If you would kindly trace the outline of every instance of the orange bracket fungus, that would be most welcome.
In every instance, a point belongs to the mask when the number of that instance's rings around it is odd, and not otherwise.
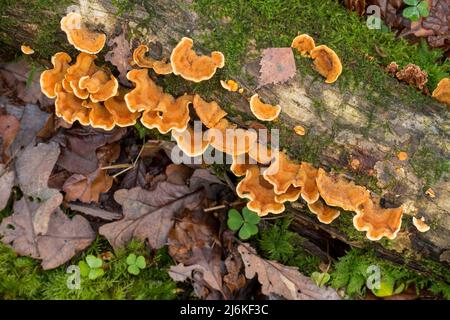
[[[318,170],[310,164],[306,162],[301,162],[300,169],[297,178],[296,186],[301,186],[301,195],[304,200],[309,204],[317,202],[320,196],[316,181]]]
[[[293,48],[297,49],[300,54],[305,57],[309,56],[311,51],[315,48],[315,42],[313,38],[307,34],[301,34],[303,35],[299,35],[293,39],[291,46]]]
[[[58,117],[62,117],[65,121],[71,124],[78,120],[82,125],[90,125],[89,114],[90,110],[82,105],[83,101],[77,97],[72,93],[64,91],[61,84],[57,83],[55,87],[56,98],[55,103],[55,113]]]
[[[276,195],[275,200],[275,201],[279,203],[283,203],[288,201],[293,202],[293,201],[297,201],[301,194],[301,188],[299,187],[290,186],[286,192],[282,194]]]
[[[237,155],[232,155],[232,163],[230,167],[231,172],[236,176],[238,177],[245,176],[246,174],[247,169],[251,168],[252,166],[257,164],[256,160],[251,159],[247,153],[243,154]]]
[[[277,194],[284,194],[292,184],[296,187],[300,187],[299,186],[296,181],[300,169],[300,165],[288,159],[288,156],[283,152],[278,152],[275,156],[275,161],[264,171],[263,175],[265,180],[272,184],[274,188],[274,192]]]
[[[254,145],[258,138],[256,132],[252,130],[246,130],[241,128],[233,129],[220,129],[215,127],[210,129],[206,133],[206,137],[212,146],[216,149],[222,152],[232,155],[239,155],[243,154],[248,153],[250,147]]]
[[[336,209],[327,206],[322,200],[319,200],[313,203],[308,203],[308,207],[311,212],[317,215],[318,220],[323,223],[325,224],[329,224],[337,218],[339,217],[340,213],[340,211]]]
[[[192,96],[186,94],[175,99],[175,98],[169,94],[163,94],[158,104],[155,108],[144,112],[141,118],[141,123],[149,129],[157,128],[159,132],[165,134],[172,130],[175,130],[181,132],[186,130],[190,119],[189,114],[189,104],[192,103]]]
[[[128,109],[132,112],[138,112],[146,110],[150,110],[155,109],[159,102],[163,94],[163,91],[161,87],[157,86],[155,82],[149,77],[147,69],[135,69],[127,72],[127,79],[135,84],[135,88],[125,95],[125,99]]]
[[[450,78],[443,78],[438,84],[436,88],[432,93],[432,97],[448,106],[450,106]]]
[[[370,196],[369,191],[364,187],[355,185],[355,183],[344,178],[343,177],[329,174],[321,168],[319,168],[316,180],[317,186],[321,197],[323,198],[327,205],[340,207],[347,211],[356,211],[359,205],[365,203]]]
[[[262,164],[269,164],[272,160],[273,158],[272,151],[268,146],[258,142],[250,146],[248,153],[251,158]]]
[[[149,50],[148,46],[141,44],[133,52],[133,60],[135,64],[142,68],[150,68],[154,70],[158,74],[164,75],[171,74],[173,70],[171,64],[167,62],[163,61],[159,61],[145,55]]]
[[[425,218],[423,217],[419,219],[415,217],[413,217],[412,220],[413,220],[413,224],[419,232],[426,232],[430,230],[430,226],[425,223]]]
[[[93,75],[97,71],[97,67],[95,66],[94,61],[97,57],[93,55],[82,52],[78,56],[75,63],[67,69],[65,79],[69,84],[73,92],[78,98],[82,99],[86,99],[90,96],[88,90],[79,87],[80,78]]]
[[[340,59],[334,51],[325,45],[321,45],[314,48],[311,52],[311,56],[314,60],[314,64],[316,69],[320,74],[326,78],[325,83],[334,83],[342,72],[342,65]]]
[[[40,84],[41,90],[47,97],[52,98],[56,98],[55,86],[63,81],[67,70],[72,59],[67,53],[59,52],[52,56],[51,61],[54,68],[42,72],[40,78]]]
[[[193,106],[197,115],[201,121],[206,127],[211,128],[215,127],[223,117],[224,118],[227,114],[215,101],[207,102],[202,99],[198,94],[195,94],[193,102]]]
[[[278,214],[285,210],[284,204],[278,203],[275,199],[276,195],[271,184],[266,181],[260,173],[260,169],[258,166],[254,165],[247,170],[245,178],[238,183],[236,190],[237,193],[240,198],[246,198],[251,200],[247,203],[247,207],[251,210],[255,212],[260,216],[264,216],[270,213]]]
[[[105,101],[104,104],[105,108],[110,112],[114,120],[115,124],[121,127],[131,126],[135,124],[137,119],[141,115],[137,112],[130,112],[128,108],[124,99],[124,92],[122,92],[117,95]]]
[[[228,80],[226,81],[220,80],[220,83],[222,87],[228,91],[233,92],[234,92],[238,91],[239,87],[238,83],[236,81],[232,80]]]
[[[193,44],[193,40],[184,36],[182,39],[173,50],[171,56],[171,63],[174,74],[182,77],[187,80],[195,82],[199,82],[210,79],[215,73],[217,68],[223,68],[225,61],[224,55],[218,51],[213,51],[210,56],[198,56],[194,50],[192,50]]]
[[[113,117],[109,111],[105,107],[102,103],[85,100],[82,103],[83,106],[91,110],[89,114],[90,125],[94,128],[100,128],[108,131],[114,129],[115,123]]]
[[[25,45],[21,45],[21,49],[22,53],[27,54],[25,55],[30,55],[34,54],[35,51],[29,46]]]
[[[117,79],[113,75],[106,72],[100,69],[91,76],[84,76],[80,78],[79,83],[79,88],[83,90],[85,89],[89,92],[91,101],[96,102],[105,101],[117,94],[119,88],[119,84]]]
[[[384,236],[391,240],[396,238],[397,234],[400,229],[402,220],[403,211],[403,207],[395,208],[382,208],[379,204],[379,198],[367,198],[363,203],[359,205],[356,211],[357,214],[354,216],[353,221],[355,228],[359,231],[367,231],[366,237],[370,240],[375,241],[379,240]]]
[[[273,106],[273,105],[263,103],[260,99],[257,93],[251,97],[250,102],[250,109],[257,119],[264,121],[272,121],[278,117],[281,111],[281,107],[278,105]]]
[[[195,134],[192,127],[188,126],[187,129],[181,132],[174,130],[172,132],[172,136],[176,141],[178,146],[184,153],[190,157],[195,157],[201,155],[205,152],[209,145],[209,143],[203,139],[203,134]]]
[[[68,42],[72,45],[78,50],[86,53],[95,54],[101,51],[105,44],[106,40],[106,35],[101,33],[92,32],[83,26],[82,16],[78,13],[74,12],[71,12],[61,19],[61,30],[65,32],[67,36]]]

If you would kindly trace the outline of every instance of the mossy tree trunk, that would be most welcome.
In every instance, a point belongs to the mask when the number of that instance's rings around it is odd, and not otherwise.
[[[370,242],[364,239],[364,234],[352,229],[351,213],[343,213],[337,221],[330,225],[322,225],[310,214],[301,202],[292,204],[290,210],[295,213],[294,228],[323,249],[338,243],[345,243],[358,247],[373,247],[380,255],[401,263],[406,262],[411,268],[423,271],[429,270],[428,266],[420,262],[422,258],[436,262],[445,268],[450,262],[450,175],[446,167],[450,158],[450,120],[445,107],[428,98],[415,99],[411,89],[386,76],[386,80],[391,88],[391,92],[367,92],[348,87],[339,89],[339,79],[336,85],[328,85],[307,68],[285,84],[264,86],[257,91],[265,99],[280,104],[283,110],[279,120],[270,125],[280,129],[281,144],[293,158],[312,162],[316,165],[343,173],[381,196],[386,206],[397,206],[404,204],[406,208],[402,229],[395,241]],[[201,41],[210,30],[201,27],[201,17],[191,9],[190,1],[174,0],[144,1],[145,5],[123,5],[119,9],[108,0],[87,1],[81,0],[79,4],[83,15],[90,21],[98,25],[110,36],[118,32],[118,26],[127,26],[129,35],[145,42],[155,35],[163,56],[168,56],[173,46],[183,35],[194,38],[197,48],[206,52],[221,49],[208,47]],[[167,89],[176,95],[193,89],[197,92],[209,94],[208,99],[216,99],[239,125],[252,118],[245,95],[227,93],[218,85],[222,70],[209,83],[197,86],[183,83],[179,78],[166,81]],[[39,36],[40,23],[29,25],[22,23],[19,30],[12,32],[0,25],[0,33],[5,43],[3,52],[18,48],[22,42],[31,42]],[[250,57],[239,62],[242,66],[241,73],[228,75],[243,85],[247,93],[256,93],[256,79],[259,71],[259,59]],[[411,223],[411,215],[424,216],[432,229],[426,233],[419,233]],[[300,137],[294,133],[293,127],[300,124],[307,129],[307,135]],[[59,20],[68,3],[45,15],[55,16]],[[399,161],[396,156],[399,151],[406,151],[409,157],[407,161]],[[430,186],[437,196],[433,199],[424,193]],[[50,49],[53,53],[62,49],[55,43],[63,43],[57,40]],[[60,32],[54,32],[55,37],[64,38]],[[367,73],[367,81],[371,81],[371,75]]]

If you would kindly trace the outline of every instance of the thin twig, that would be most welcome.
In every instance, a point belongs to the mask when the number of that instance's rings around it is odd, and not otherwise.
[[[139,152],[134,161],[133,160],[131,164],[120,164],[103,167],[100,169],[105,170],[112,169],[116,169],[125,168],[112,176],[113,178],[117,178],[120,175],[127,172],[128,171],[135,168],[137,163],[140,158],[142,153],[145,146],[145,139],[144,142]]]
[[[244,203],[244,201],[236,201],[229,204],[225,204],[212,207],[205,209],[204,208],[204,212],[208,212],[215,211],[222,209],[225,209],[227,207],[232,207],[236,205]]]

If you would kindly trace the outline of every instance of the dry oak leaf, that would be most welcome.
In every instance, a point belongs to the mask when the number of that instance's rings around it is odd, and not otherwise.
[[[0,162],[5,162],[9,160],[9,156],[6,155],[7,150],[14,140],[16,136],[18,131],[19,131],[20,123],[16,117],[12,115],[1,115],[0,118]]]
[[[98,202],[100,197],[100,193],[106,193],[112,186],[113,182],[113,178],[107,175],[105,170],[99,169],[85,176],[80,174],[75,174],[67,179],[63,186],[63,191],[66,193],[65,198],[66,201],[72,201],[79,200],[85,203]]]
[[[87,220],[78,215],[70,219],[58,208],[62,200],[62,196],[58,194],[44,202],[30,201],[25,197],[14,203],[14,214],[8,217],[4,218],[0,226],[0,233],[3,243],[12,245],[13,249],[20,255],[29,256],[33,258],[42,260],[41,264],[44,270],[56,268],[71,259],[74,255],[83,250],[90,245],[95,238],[95,234]]]
[[[129,62],[132,56],[131,49],[130,45],[125,35],[125,32],[122,31],[117,37],[111,39],[107,42],[108,47],[112,48],[105,56],[105,61],[108,61],[115,66],[119,72],[119,79],[122,84],[130,84],[126,77],[127,71],[131,70],[131,66]]]
[[[112,221],[122,218],[122,214],[117,212],[114,212],[102,209],[95,206],[89,205],[90,206],[85,205],[81,205],[73,203],[69,203],[68,206],[70,209],[93,217],[99,218],[103,220]]]
[[[138,187],[128,190],[122,189],[115,192],[114,198],[118,203],[122,205],[124,218],[118,221],[104,225],[100,228],[99,233],[107,238],[115,250],[124,246],[133,239],[143,241],[148,240],[151,247],[157,249],[165,245],[167,241],[167,236],[173,225],[173,216],[185,208],[189,208],[193,209],[200,205],[204,197],[204,192],[200,189],[193,189],[186,186],[172,184],[162,180],[152,191],[144,190]]]
[[[241,255],[245,268],[245,274],[248,279],[253,279],[257,274],[258,280],[262,286],[262,293],[267,296],[274,294],[281,296],[289,300],[339,300],[340,298],[335,289],[324,287],[320,288],[309,278],[301,274],[296,267],[291,267],[285,266],[275,261],[266,260],[258,256],[253,248],[250,245],[242,244],[238,246],[238,250]]]
[[[260,64],[261,65],[260,74],[258,81],[258,88],[259,88],[268,84],[274,84],[283,83],[287,81],[291,78],[296,74],[296,66],[292,48],[288,47],[284,48],[270,48],[263,50],[262,57]]]
[[[4,164],[0,164],[0,211],[4,209],[8,203],[11,193],[11,191],[14,185],[15,176],[14,171],[8,170],[7,169]]]

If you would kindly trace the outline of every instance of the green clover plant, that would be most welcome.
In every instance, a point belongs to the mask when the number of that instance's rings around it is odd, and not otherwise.
[[[403,11],[403,16],[408,19],[415,22],[420,20],[420,18],[429,16],[429,4],[427,0],[403,0],[404,3],[408,5]]]
[[[141,256],[137,256],[133,253],[132,253],[130,254],[129,254],[126,260],[127,264],[129,265],[127,270],[130,274],[135,275],[139,275],[141,270],[141,269],[145,269],[146,265],[146,262],[144,256],[140,255]]]
[[[246,207],[244,207],[241,214],[238,210],[234,209],[230,209],[228,212],[228,219],[227,223],[229,228],[233,231],[239,231],[238,235],[240,239],[245,240],[258,233],[258,229],[257,225],[260,221],[260,217],[254,212],[250,210]]]
[[[85,259],[85,261],[81,260],[78,264],[80,271],[81,276],[89,278],[90,280],[94,280],[104,275],[104,271],[102,267],[103,263],[103,260],[93,255],[88,255]]]

